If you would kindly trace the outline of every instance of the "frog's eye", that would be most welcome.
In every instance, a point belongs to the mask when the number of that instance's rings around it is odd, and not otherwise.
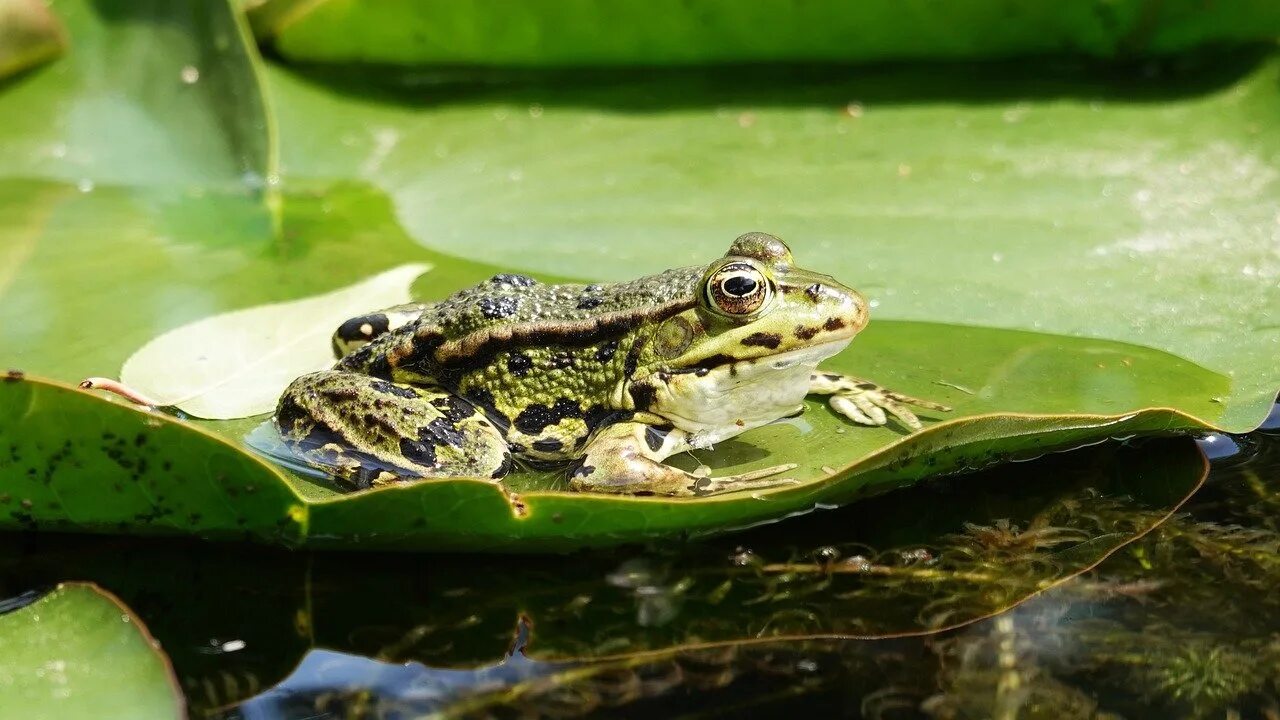
[[[753,314],[763,308],[772,296],[772,284],[768,277],[757,267],[749,262],[737,261],[728,263],[711,273],[706,283],[706,296],[713,310],[725,315],[739,317]]]

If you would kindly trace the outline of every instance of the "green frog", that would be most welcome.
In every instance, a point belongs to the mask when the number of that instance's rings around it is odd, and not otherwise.
[[[281,396],[273,419],[284,441],[305,461],[353,489],[431,478],[460,477],[502,479],[519,463],[537,468],[566,467],[569,487],[578,491],[689,496],[767,487],[794,481],[776,477],[795,467],[792,463],[745,474],[713,477],[663,464],[673,454],[706,447],[802,410],[806,394],[827,395],[832,409],[859,424],[884,425],[890,415],[913,431],[922,425],[907,405],[947,412],[946,406],[896,393],[862,379],[816,369],[819,363],[841,351],[868,322],[868,306],[861,294],[827,276],[796,267],[787,244],[766,233],[749,233],[735,239],[725,256],[705,266],[681,268],[617,284],[544,284],[522,275],[503,274],[435,303],[405,305],[351,319],[340,326],[332,339],[338,361],[332,369],[297,378]]]

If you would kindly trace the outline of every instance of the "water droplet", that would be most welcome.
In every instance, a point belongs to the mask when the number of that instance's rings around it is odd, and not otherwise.
[[[93,191],[95,187],[94,181],[87,178],[85,178],[78,181],[77,188],[81,193],[88,193]]]
[[[523,174],[522,170],[518,169],[512,169],[508,174],[508,179],[513,182],[520,182],[523,178]]]
[[[861,103],[855,102],[850,102],[845,106],[844,113],[851,118],[859,118],[863,116],[864,112],[864,107]]]
[[[538,118],[542,116],[544,109],[542,105],[537,103],[535,103],[529,106],[528,112],[531,118]]]
[[[65,143],[55,143],[50,149],[50,155],[55,158],[64,158],[67,154],[68,149]]]
[[[180,72],[180,77],[182,82],[187,85],[192,85],[199,81],[200,75],[199,69],[191,65],[187,65],[182,68]]]
[[[1002,262],[1004,258],[1003,254],[999,252],[996,252],[992,254],[991,258],[993,262],[998,263]]]
[[[737,552],[730,558],[733,565],[740,567],[745,567],[760,564],[760,560],[750,549],[742,548],[738,548]]]

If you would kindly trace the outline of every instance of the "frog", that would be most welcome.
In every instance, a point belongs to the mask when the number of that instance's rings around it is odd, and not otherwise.
[[[887,425],[891,416],[908,433],[923,428],[911,406],[946,413],[948,406],[892,391],[866,379],[819,369],[817,365],[844,350],[870,320],[865,296],[827,275],[798,267],[787,244],[771,234],[752,231],[734,239],[725,255],[708,264],[672,269],[623,283],[548,284],[525,275],[504,273],[435,302],[400,305],[346,320],[333,334],[334,366],[296,378],[280,397],[272,420],[283,441],[303,462],[331,476],[346,490],[445,478],[479,478],[499,483],[518,467],[561,470],[570,491],[684,497],[762,489],[796,482],[784,476],[795,463],[713,478],[704,468],[689,472],[664,462],[678,453],[704,449],[774,421],[801,413],[808,394],[827,396],[830,410],[859,425]]]

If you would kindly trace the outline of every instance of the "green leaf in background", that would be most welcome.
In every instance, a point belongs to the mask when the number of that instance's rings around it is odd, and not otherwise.
[[[1267,0],[1248,0],[1207,5],[1199,0],[1114,0],[1107,2],[1037,2],[1033,0],[955,0],[943,3],[907,3],[891,0],[865,0],[861,2],[774,0],[543,0],[539,2],[497,4],[480,0],[385,0],[368,4],[341,0],[270,0],[256,5],[252,15],[257,34],[288,59],[299,61],[549,67],[572,65],[666,65],[716,62],[946,60],[1075,53],[1107,57],[1177,52],[1208,44],[1269,40],[1280,34],[1280,8]]]
[[[335,362],[330,340],[336,327],[347,319],[377,309],[410,302],[409,287],[429,266],[419,263],[400,266],[350,286],[320,295],[220,314],[176,328],[150,341],[128,359],[119,373],[123,384],[149,397],[157,406],[172,406],[203,419],[234,419],[272,412],[283,389],[296,377],[327,368]]]
[[[87,190],[106,184],[163,189],[169,194],[213,191],[260,195],[275,179],[274,139],[266,101],[256,75],[259,70],[256,48],[246,41],[245,21],[224,2],[167,2],[163,0],[55,0],[51,8],[65,24],[73,51],[55,64],[6,84],[0,96],[0,178],[53,179]]]
[[[0,0],[0,78],[5,78],[49,61],[64,52],[66,45],[66,34],[59,21],[41,0]]]
[[[0,616],[0,704],[3,716],[28,720],[91,718],[98,720],[177,719],[185,717],[185,704],[168,661],[141,622],[114,596],[90,584],[65,583],[29,605]]]

